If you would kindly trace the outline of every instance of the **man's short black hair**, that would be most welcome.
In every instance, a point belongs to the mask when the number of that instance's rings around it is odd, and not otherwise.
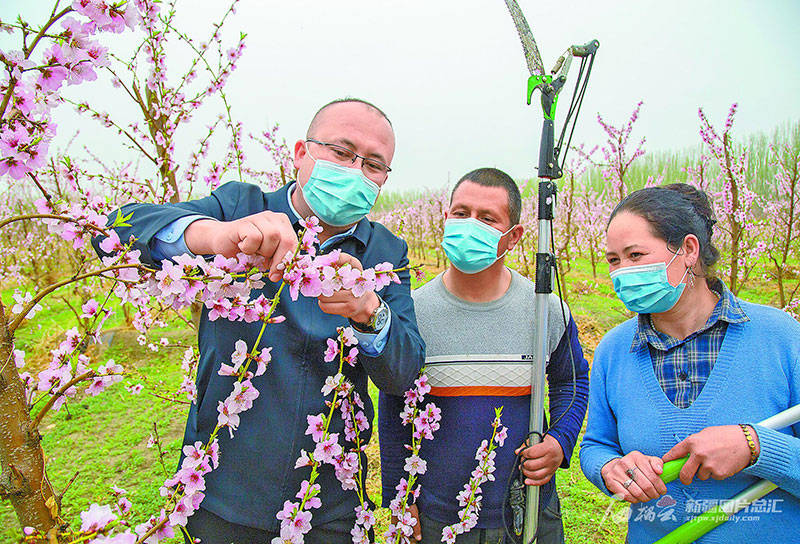
[[[469,181],[485,187],[500,187],[505,189],[508,195],[508,210],[510,221],[510,225],[513,226],[519,223],[521,214],[521,197],[519,189],[515,181],[507,173],[495,168],[479,168],[466,174],[458,180],[451,193],[450,203],[452,203],[453,194],[464,181]]]
[[[337,104],[346,103],[361,103],[373,110],[381,116],[392,126],[392,124],[387,115],[379,108],[370,102],[363,99],[351,97],[342,98],[336,99],[322,106],[315,114],[309,126],[307,133],[307,137],[311,137],[313,136],[312,132],[321,113],[329,107]]]

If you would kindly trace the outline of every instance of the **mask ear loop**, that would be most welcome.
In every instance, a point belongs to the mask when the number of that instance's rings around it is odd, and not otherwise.
[[[679,285],[684,282],[684,280],[689,272],[690,270],[691,269],[687,267],[683,275],[680,280],[678,285]]]
[[[516,224],[512,226],[506,231],[500,235],[500,239],[498,239],[498,245],[502,237],[511,232],[517,225]],[[503,253],[496,258],[494,262],[502,258],[507,254],[509,250],[507,248]]]
[[[667,268],[670,266],[677,256],[681,254],[680,251],[680,247],[677,252],[673,254],[673,256],[667,264],[666,262],[666,266]]]
[[[684,282],[684,280],[689,272],[691,271],[691,267],[686,267],[686,269],[678,284],[679,285]],[[666,268],[670,266],[677,256],[681,254],[680,251],[680,247],[677,251],[666,265]],[[692,285],[693,287],[693,283],[692,281]],[[666,273],[666,269],[665,270]]]

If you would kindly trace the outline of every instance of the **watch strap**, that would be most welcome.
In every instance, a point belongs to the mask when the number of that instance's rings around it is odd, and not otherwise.
[[[381,330],[375,328],[376,320],[384,307],[388,310],[388,306],[384,300],[378,295],[379,304],[370,316],[367,323],[363,323],[357,322],[351,319],[349,320],[352,327],[358,331],[363,333],[374,334]]]

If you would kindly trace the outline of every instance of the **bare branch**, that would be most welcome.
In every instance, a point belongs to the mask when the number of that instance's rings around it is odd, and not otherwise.
[[[80,220],[66,216],[64,216],[53,214],[27,214],[20,216],[15,216],[0,222],[0,229],[14,222],[25,220],[38,219],[36,218],[55,219],[66,222],[71,222],[81,224]],[[108,231],[104,229],[88,223],[82,223],[88,228],[104,235],[107,236],[109,235]]]
[[[137,140],[125,129],[123,128],[107,116],[104,118],[122,134],[128,138],[147,158],[155,164],[157,164],[157,160],[153,158],[151,154],[141,146]],[[63,98],[64,101],[74,105],[77,107],[84,107],[96,115],[101,117],[101,113],[89,107],[85,104],[79,104],[69,99]]]
[[[22,322],[33,307],[46,296],[63,286],[91,277],[101,276],[110,271],[128,268],[136,268],[150,272],[152,270],[140,264],[126,264],[107,267],[99,270],[75,276],[71,278],[52,284],[35,295],[31,301],[25,306],[15,320],[8,325],[9,331],[12,335]]]
[[[68,389],[81,382],[96,377],[96,373],[94,370],[90,370],[82,374],[73,378],[54,393],[32,421],[31,429],[37,429],[44,416],[52,407],[58,398],[64,395]]]

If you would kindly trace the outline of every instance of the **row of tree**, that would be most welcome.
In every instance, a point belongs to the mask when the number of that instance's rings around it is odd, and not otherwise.
[[[771,142],[757,146],[758,164],[753,165],[751,148],[734,140],[733,129],[737,105],[733,103],[721,131],[699,110],[701,153],[687,153],[680,170],[674,168],[675,159],[648,163],[650,170],[639,168],[637,163],[645,158],[644,139],[637,140],[630,138],[643,103],[639,102],[625,123],[615,127],[598,115],[597,120],[607,136],[605,143],[588,151],[583,147],[576,148],[561,180],[554,224],[554,244],[562,279],[569,273],[576,257],[588,259],[595,279],[604,251],[605,227],[611,212],[618,202],[633,190],[644,187],[677,182],[688,183],[706,192],[711,199],[716,220],[714,242],[723,255],[716,272],[734,293],[738,293],[758,274],[775,283],[777,294],[776,305],[796,313],[800,286],[800,122],[776,133]],[[446,259],[440,248],[444,224],[442,211],[448,209],[449,191],[444,189],[428,192],[413,199],[395,201],[374,216],[405,237],[414,256],[439,267]],[[523,274],[530,275],[533,270],[532,255],[536,249],[537,225],[536,180],[524,180],[520,185],[523,201],[521,223],[526,227],[525,234],[512,255]]]

